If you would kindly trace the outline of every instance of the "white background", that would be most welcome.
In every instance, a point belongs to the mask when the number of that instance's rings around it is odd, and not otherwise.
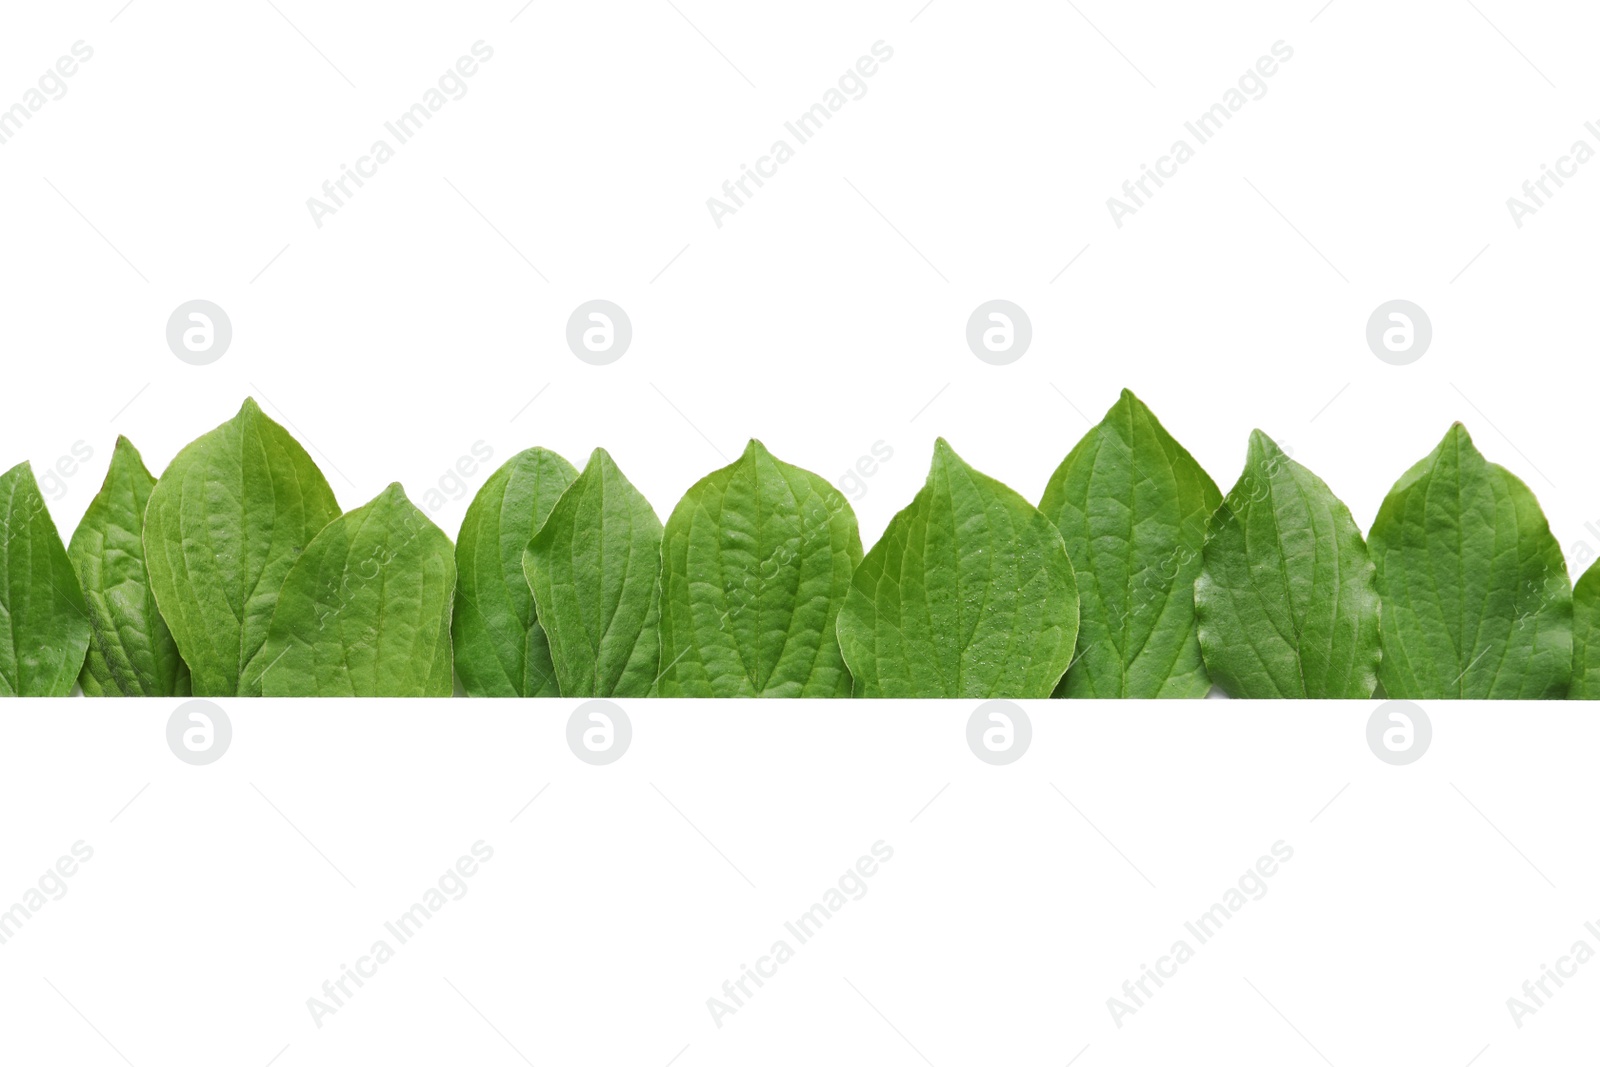
[[[16,101],[79,39],[95,54],[0,151],[6,398],[0,466],[29,458],[41,475],[81,441],[94,456],[46,487],[65,538],[99,485],[116,433],[128,434],[154,470],[252,394],[311,448],[346,508],[399,479],[418,502],[481,440],[499,461],[534,443],[581,461],[603,444],[665,516],[684,489],[758,435],[781,457],[837,479],[880,440],[894,450],[855,504],[868,545],[917,489],[936,435],[1029,497],[1124,385],[1145,399],[1226,490],[1256,425],[1288,445],[1369,524],[1391,482],[1461,418],[1484,451],[1529,482],[1575,563],[1600,549],[1600,496],[1590,490],[1590,322],[1599,161],[1516,228],[1505,203],[1599,119],[1594,13],[1574,3],[1243,4],[667,3],[110,2],[12,8],[0,39],[0,108]],[[11,902],[80,837],[97,855],[0,955],[7,1060],[86,1063],[282,1062],[642,1062],[676,1062],[1067,1063],[1161,1063],[1227,1055],[1251,1063],[1557,1062],[1584,1048],[1600,976],[1583,973],[1519,1032],[1503,1001],[1600,918],[1600,883],[1587,847],[1592,728],[1579,708],[1434,708],[1435,750],[1407,769],[1379,764],[1361,736],[1369,708],[1034,706],[1035,749],[1010,769],[984,767],[964,747],[965,707],[633,706],[636,747],[614,767],[587,768],[564,748],[565,700],[536,710],[457,702],[409,707],[234,704],[236,747],[212,768],[182,766],[161,741],[170,709],[41,704],[7,714],[0,902]],[[497,849],[468,894],[320,1031],[303,1003],[479,837]],[[1264,897],[1119,1031],[1104,1004],[1278,838],[1297,849]],[[750,1007],[716,1030],[703,1003],[880,837],[897,856]],[[1105,205],[1281,39],[1295,51],[1253,100],[1120,229]],[[822,131],[718,229],[705,204],[882,39],[895,53]],[[320,229],[305,205],[481,39],[495,56]],[[966,317],[992,297],[1026,308],[1035,340],[1016,364],[990,367],[965,347]],[[635,339],[622,360],[594,368],[566,350],[566,318],[593,297],[627,309]],[[1412,366],[1380,363],[1363,339],[1371,310],[1398,297],[1427,309],[1435,340]],[[167,316],[195,297],[227,309],[235,340],[216,364],[189,367],[166,348]],[[431,514],[451,535],[488,465]]]

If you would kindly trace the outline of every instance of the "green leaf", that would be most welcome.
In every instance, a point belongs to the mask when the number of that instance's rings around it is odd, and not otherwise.
[[[822,477],[776,459],[760,442],[752,439],[740,459],[697,482],[674,509],[665,527],[662,572],[660,697],[848,697],[852,686],[835,636],[835,622],[863,553],[856,518],[845,498]]]
[[[1246,698],[1369,698],[1374,690],[1380,656],[1379,603],[1366,546],[1348,510],[1314,474],[1287,456],[1258,429],[1251,434],[1245,470],[1213,519],[1194,593],[1200,644],[1211,678],[1232,696]]]
[[[86,696],[186,696],[190,691],[190,674],[159,611],[149,581],[142,538],[146,505],[156,482],[132,444],[124,436],[118,436],[105,481],[74,532],[68,552],[83,588],[93,635],[79,683]]]
[[[936,443],[929,478],[909,506],[897,514],[854,572],[850,591],[838,621],[839,640],[858,696],[908,698],[1048,697],[1071,662],[1079,623],[1075,575],[1059,533],[1049,520],[1012,489],[969,467],[941,437]]]
[[[92,630],[80,585],[29,465],[26,461],[0,476],[0,597],[0,696],[64,696],[70,693],[84,661]]]
[[[1073,449],[1050,478],[1039,507],[1061,532],[1078,581],[1080,616],[1076,660],[1055,692],[1057,696],[1113,698],[1204,697],[1212,686],[1202,660],[1194,620],[1194,581],[1200,573],[1207,521],[1223,500],[1213,480],[1132,392],[1123,390],[1118,401]]]
[[[1400,478],[1384,501],[1369,535],[1383,607],[1383,664],[1379,678],[1391,698],[1562,698],[1573,670],[1573,603],[1564,557],[1533,494],[1522,481],[1478,453],[1463,425],[1453,425],[1437,448]]]
[[[453,632],[456,671],[468,696],[534,697],[559,695],[548,639],[536,615],[534,599],[523,570],[523,551],[562,493],[577,476],[577,470],[561,456],[542,448],[530,448],[511,458],[490,476],[473,500],[464,517],[456,545],[457,580]]]
[[[456,571],[450,538],[409,501],[399,483],[393,483],[367,504],[330,522],[295,561],[284,581],[264,645],[249,673],[262,696],[446,697],[453,693],[450,623]]]
[[[151,588],[181,654],[191,669],[193,693],[202,696],[240,695],[245,670],[262,646],[284,577],[300,552],[340,512],[331,488],[308,454],[287,432],[248,398],[235,418],[195,440],[179,453],[152,490],[145,518],[144,541]]]
[[[548,641],[562,697],[649,696],[657,676],[660,646],[659,617],[662,525],[647,501],[623,475],[604,449],[595,449],[582,473],[563,493],[523,554],[523,564]]]
[[[1568,696],[1572,699],[1600,699],[1600,561],[1586,569],[1575,585],[1573,591],[1573,670]]]

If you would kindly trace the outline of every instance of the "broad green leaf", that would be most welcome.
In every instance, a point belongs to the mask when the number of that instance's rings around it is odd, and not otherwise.
[[[1570,699],[1600,699],[1600,561],[1589,567],[1575,584],[1573,591],[1573,667],[1571,684],[1568,694]]]
[[[399,483],[393,483],[367,504],[330,522],[295,561],[282,585],[265,643],[250,670],[251,683],[265,696],[449,697],[453,692],[450,622],[456,572],[450,538],[409,501]]]
[[[124,436],[118,436],[105,480],[74,532],[68,552],[83,588],[93,635],[79,683],[88,696],[170,696],[190,693],[190,675],[151,592],[142,537],[146,504],[156,483],[134,446]]]
[[[1194,621],[1194,582],[1200,571],[1207,521],[1223,500],[1213,480],[1132,392],[1123,390],[1118,401],[1065,458],[1046,486],[1039,509],[1060,529],[1077,578],[1080,612],[1076,658],[1056,692],[1056,696],[1112,698],[1204,697],[1212,685],[1203,664]]]
[[[663,527],[648,502],[624,476],[604,449],[595,449],[582,473],[564,492],[524,552],[524,568],[550,648],[562,697],[647,696],[652,692],[659,668],[659,576]]]
[[[662,571],[660,697],[848,697],[852,686],[835,635],[835,621],[863,552],[855,517],[846,499],[823,478],[774,458],[759,441],[752,440],[739,460],[697,482],[675,508],[665,526]]]
[[[79,583],[29,464],[25,462],[0,475],[0,597],[0,696],[64,696],[70,693],[82,666],[91,636],[90,621]]]
[[[1245,470],[1213,519],[1194,593],[1200,644],[1210,677],[1230,695],[1243,698],[1369,698],[1374,690],[1380,656],[1379,603],[1367,550],[1348,510],[1319,478],[1285,454],[1258,429],[1251,434]]]
[[[456,600],[452,626],[456,672],[469,696],[537,697],[559,695],[548,639],[536,615],[534,599],[523,570],[523,551],[565,489],[576,479],[578,471],[560,455],[542,448],[530,448],[511,458],[490,476],[473,500],[464,517],[455,548],[457,573]]]
[[[1060,534],[1049,520],[1012,489],[970,467],[940,437],[926,483],[909,506],[897,514],[857,568],[838,625],[839,641],[858,696],[908,698],[1049,697],[1071,661],[1079,623],[1075,577]]]
[[[1573,666],[1573,603],[1564,557],[1531,490],[1511,473],[1483,458],[1460,423],[1453,425],[1437,448],[1402,476],[1384,500],[1369,536],[1383,607],[1383,663],[1379,678],[1391,698],[1562,698],[1566,693]]]
[[[247,666],[262,646],[283,579],[298,555],[340,511],[331,488],[305,450],[249,398],[234,418],[185,446],[158,480],[148,502],[143,536],[152,592],[181,654],[191,669],[193,694],[203,696],[244,695],[241,685]]]

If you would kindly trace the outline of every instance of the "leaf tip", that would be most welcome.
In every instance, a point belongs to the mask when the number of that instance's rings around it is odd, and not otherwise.
[[[1482,455],[1478,451],[1469,431],[1461,421],[1455,421],[1450,426],[1440,444],[1439,450],[1448,448],[1459,454]]]

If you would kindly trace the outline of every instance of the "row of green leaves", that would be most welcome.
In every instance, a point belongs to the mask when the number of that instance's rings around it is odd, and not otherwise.
[[[0,477],[0,694],[66,695],[77,681],[87,695],[448,696],[458,682],[470,696],[865,697],[1204,697],[1214,684],[1237,698],[1553,698],[1600,696],[1600,563],[1572,588],[1561,552],[1529,488],[1479,454],[1459,423],[1391,489],[1366,539],[1327,485],[1256,430],[1240,480],[1226,496],[1139,399],[1126,392],[1055,470],[1037,507],[937,442],[927,483],[865,554],[850,504],[821,477],[779,460],[753,439],[738,460],[695,483],[664,524],[602,448],[580,472],[555,452],[531,447],[497,469],[471,503],[455,544],[394,485],[347,514],[305,449],[248,399],[236,417],[186,446],[157,480],[128,441],[119,437],[105,482],[65,548],[26,462]]]

